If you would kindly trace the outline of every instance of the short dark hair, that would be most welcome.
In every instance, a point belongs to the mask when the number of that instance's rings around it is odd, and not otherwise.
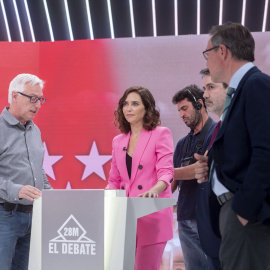
[[[205,101],[203,97],[204,92],[196,85],[194,84],[187,86],[181,90],[180,90],[173,96],[172,101],[173,104],[176,104],[181,101],[185,99],[186,99],[192,103],[195,109],[194,102],[195,104],[194,96],[197,101],[200,99],[203,101],[203,104],[206,109]]]
[[[122,133],[127,134],[130,130],[130,124],[125,118],[123,112],[123,106],[125,101],[127,97],[130,93],[134,92],[140,95],[141,98],[145,108],[146,113],[145,113],[143,121],[143,128],[148,131],[155,129],[157,126],[161,124],[160,118],[160,114],[155,105],[155,101],[153,96],[150,91],[146,88],[139,86],[135,86],[129,88],[125,91],[123,95],[120,99],[118,103],[118,108],[114,111],[115,118],[114,122],[115,126],[119,128]]]
[[[222,25],[213,26],[210,31],[211,39],[212,46],[218,46],[222,44],[226,46],[230,50],[233,57],[238,60],[242,60],[252,62],[255,60],[254,56],[255,46],[255,42],[253,37],[251,33],[248,28],[238,23],[228,22]]]
[[[202,76],[202,77],[206,76],[210,76],[210,70],[207,68],[203,69],[200,71],[200,73]],[[228,88],[228,84],[224,82],[222,84],[224,88],[224,89]]]

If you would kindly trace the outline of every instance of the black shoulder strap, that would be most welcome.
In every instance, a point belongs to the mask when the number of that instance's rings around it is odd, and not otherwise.
[[[213,119],[209,116],[206,122],[201,131],[201,133],[198,139],[196,146],[196,153],[201,153],[198,151],[200,151],[203,145],[204,140],[207,132],[211,125],[213,121]],[[185,157],[186,156],[187,150],[191,136],[190,132],[186,137],[184,146],[183,157]]]
[[[209,116],[206,122],[201,131],[200,138],[199,136],[198,141],[196,145],[196,153],[201,153],[198,151],[200,151],[203,145],[204,140],[207,132],[211,125],[213,121],[213,119]]]
[[[186,138],[185,141],[183,155],[183,157],[186,157],[187,149],[189,144],[190,138],[191,137],[190,133],[189,133]]]

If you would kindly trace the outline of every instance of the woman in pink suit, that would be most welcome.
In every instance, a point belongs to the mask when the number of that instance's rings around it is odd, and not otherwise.
[[[128,197],[137,197],[170,198],[172,197],[170,184],[173,178],[173,141],[171,133],[169,129],[164,127],[160,127],[160,115],[155,106],[155,101],[152,95],[148,89],[141,87],[132,87],[127,89],[122,97],[119,101],[118,107],[115,113],[115,123],[122,133],[113,139],[113,156],[107,189],[125,189]],[[171,207],[138,219],[135,264],[135,270],[159,270],[163,252],[167,241],[173,237],[172,223],[173,219]]]

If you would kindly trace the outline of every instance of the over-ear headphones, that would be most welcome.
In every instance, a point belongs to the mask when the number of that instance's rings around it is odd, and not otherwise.
[[[192,94],[190,90],[187,90],[193,98],[194,100],[194,102],[192,102],[195,109],[197,110],[201,110],[202,106],[203,105],[199,102],[197,100],[193,94]]]

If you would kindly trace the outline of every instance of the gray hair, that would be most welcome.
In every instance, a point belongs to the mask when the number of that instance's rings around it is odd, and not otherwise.
[[[24,92],[25,90],[25,85],[28,84],[31,86],[39,85],[41,88],[42,90],[45,82],[37,77],[37,76],[30,74],[19,74],[10,82],[8,96],[8,101],[10,105],[12,101],[12,92],[15,91],[20,92]]]
[[[213,26],[209,33],[211,36],[211,42],[212,46],[218,46],[222,44],[226,46],[230,50],[233,57],[238,60],[245,61],[253,62],[255,60],[254,56],[255,46],[255,42],[253,37],[248,28],[238,23],[228,22],[222,25]]]

